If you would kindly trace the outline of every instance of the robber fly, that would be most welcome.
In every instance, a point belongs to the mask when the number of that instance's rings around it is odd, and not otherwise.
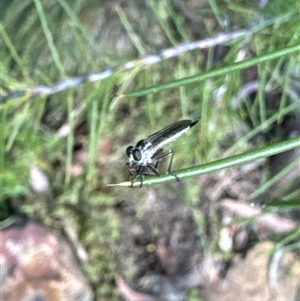
[[[139,141],[135,146],[130,146],[126,148],[126,153],[129,158],[126,164],[128,166],[131,177],[131,188],[133,185],[133,183],[136,178],[141,177],[141,183],[140,187],[142,187],[143,179],[144,175],[146,175],[149,170],[157,176],[161,176],[157,168],[160,161],[165,158],[171,156],[168,168],[168,173],[173,174],[178,181],[176,174],[171,172],[173,157],[174,153],[170,150],[166,153],[162,152],[164,146],[174,141],[187,131],[199,121],[182,120],[172,124],[165,128],[151,135],[147,138]]]

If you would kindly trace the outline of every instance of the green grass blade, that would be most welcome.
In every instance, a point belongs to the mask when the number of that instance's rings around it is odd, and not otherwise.
[[[141,40],[135,32],[130,23],[126,15],[121,7],[122,6],[116,5],[116,10],[122,23],[128,34],[133,44],[138,51],[140,55],[145,55],[146,52],[141,42]]]
[[[38,0],[34,0],[37,10],[41,23],[44,33],[46,38],[54,61],[59,72],[61,77],[66,77],[62,61],[60,58],[58,50],[55,45],[53,37],[50,29],[49,26],[46,15],[43,8],[42,3]]]
[[[6,32],[5,28],[1,22],[0,24],[0,32],[3,39],[4,44],[3,42],[2,47],[5,44],[10,51],[10,53],[13,58],[17,64],[19,69],[21,72],[23,77],[27,79],[29,79],[28,70],[26,70],[26,67],[23,62],[21,57],[19,55],[16,48],[11,39],[8,33]]]
[[[255,65],[282,57],[287,56],[300,51],[300,44],[290,46],[276,51],[258,56],[241,62],[234,63],[229,66],[218,68],[207,72],[203,74],[199,74],[174,81],[162,84],[156,85],[146,88],[136,90],[125,94],[119,95],[119,97],[138,97],[143,96],[150,93],[155,93],[173,88],[177,88],[181,86],[186,85],[205,80],[211,78],[228,74],[232,72],[245,69]]]

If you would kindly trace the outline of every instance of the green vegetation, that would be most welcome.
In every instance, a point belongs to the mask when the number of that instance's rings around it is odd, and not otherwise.
[[[108,187],[107,184],[127,181],[129,177],[125,164],[127,146],[180,119],[201,119],[198,125],[171,146],[174,153],[174,171],[184,169],[186,173],[183,203],[195,210],[200,190],[205,188],[195,184],[201,172],[201,164],[212,162],[215,171],[222,167],[220,159],[228,158],[227,167],[235,164],[235,155],[241,155],[241,163],[258,160],[248,152],[268,146],[268,153],[260,158],[300,146],[299,138],[289,138],[280,130],[282,121],[288,116],[299,115],[300,99],[294,96],[293,87],[299,85],[300,71],[300,46],[299,3],[295,1],[275,2],[260,10],[248,1],[207,2],[200,7],[190,7],[191,20],[171,1],[147,1],[147,7],[137,0],[118,6],[109,1],[56,1],[25,0],[21,1],[3,1],[1,11],[1,94],[16,96],[16,91],[27,91],[19,97],[10,97],[0,103],[0,161],[1,201],[11,198],[18,201],[23,211],[51,226],[60,221],[61,228],[72,227],[90,257],[83,267],[98,296],[103,300],[118,300],[114,288],[114,277],[118,270],[114,255],[120,237],[119,228],[120,217],[116,207],[122,200],[131,199],[137,202],[137,208],[143,201],[141,189],[122,187]],[[143,66],[141,62],[131,69],[122,68],[122,64],[182,43],[215,36],[234,29],[245,29],[245,34],[225,44],[230,47],[223,49],[221,60],[217,58],[216,47],[186,51],[179,56]],[[54,86],[61,80],[92,72],[99,72],[120,65],[111,76],[92,82],[86,81],[74,87],[46,95],[31,96],[31,88],[39,86]],[[38,193],[32,189],[29,173],[34,166],[48,176],[50,188],[45,192]],[[278,201],[293,200],[292,207],[297,207],[299,195],[297,187],[290,185],[289,190],[282,189],[276,195]],[[242,98],[239,93],[247,76],[258,82],[257,93],[252,97]],[[264,174],[265,180],[257,195],[265,195],[272,185],[276,185],[289,171],[283,172],[272,181],[266,168]],[[167,175],[160,178],[150,178],[151,189],[164,185],[163,180],[171,177]],[[269,100],[271,91],[280,91],[271,105]],[[196,300],[198,295],[192,291],[189,300]],[[295,168],[300,161],[294,160],[291,168]],[[298,173],[289,183],[299,180]]]

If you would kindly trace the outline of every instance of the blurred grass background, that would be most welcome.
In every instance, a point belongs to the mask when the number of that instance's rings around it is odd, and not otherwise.
[[[119,182],[129,179],[125,164],[125,150],[127,146],[176,121],[185,118],[200,119],[199,125],[179,142],[174,144],[175,157],[174,168],[186,167],[212,161],[252,149],[255,135],[255,147],[263,146],[266,141],[262,134],[269,135],[272,126],[280,123],[287,114],[292,114],[299,105],[299,98],[291,102],[288,90],[292,83],[299,85],[299,52],[259,64],[250,72],[243,68],[225,75],[213,76],[203,81],[137,97],[126,97],[126,93],[202,73],[224,66],[229,66],[240,60],[272,52],[299,43],[300,26],[299,21],[299,3],[295,1],[273,1],[260,9],[258,2],[240,1],[135,1],[51,1],[29,0],[19,1],[1,0],[1,94],[41,85],[53,86],[62,79],[94,71],[100,71],[181,43],[212,37],[220,33],[246,28],[250,33],[253,27],[260,25],[255,33],[233,41],[226,46],[186,52],[179,57],[159,62],[144,68],[138,66],[131,70],[119,71],[104,80],[91,83],[87,82],[77,87],[45,97],[28,95],[1,103],[1,201],[9,198],[17,200],[25,211],[60,231],[67,228],[72,229],[88,254],[88,260],[83,267],[97,295],[104,300],[115,300],[114,279],[117,268],[113,255],[119,238],[119,218],[114,206],[124,199],[138,199],[142,191],[106,187],[106,184]],[[258,92],[254,98],[242,105],[234,103],[247,75],[258,80]],[[32,187],[30,174],[34,166],[46,174],[51,188],[42,193],[37,193]],[[195,184],[195,179],[185,179],[184,202],[189,207],[198,201],[197,196],[201,187]],[[268,107],[266,92],[281,91],[280,105],[272,110]],[[287,139],[278,130],[267,139],[268,143]],[[293,190],[290,195],[297,196],[297,191]]]

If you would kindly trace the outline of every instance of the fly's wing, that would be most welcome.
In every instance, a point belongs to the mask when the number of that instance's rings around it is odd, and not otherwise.
[[[165,128],[151,135],[143,141],[149,143],[149,147],[153,147],[153,153],[162,148],[166,145],[173,142],[183,134],[188,131],[191,127],[197,123],[198,121],[185,120],[181,120],[181,121],[176,122]]]

